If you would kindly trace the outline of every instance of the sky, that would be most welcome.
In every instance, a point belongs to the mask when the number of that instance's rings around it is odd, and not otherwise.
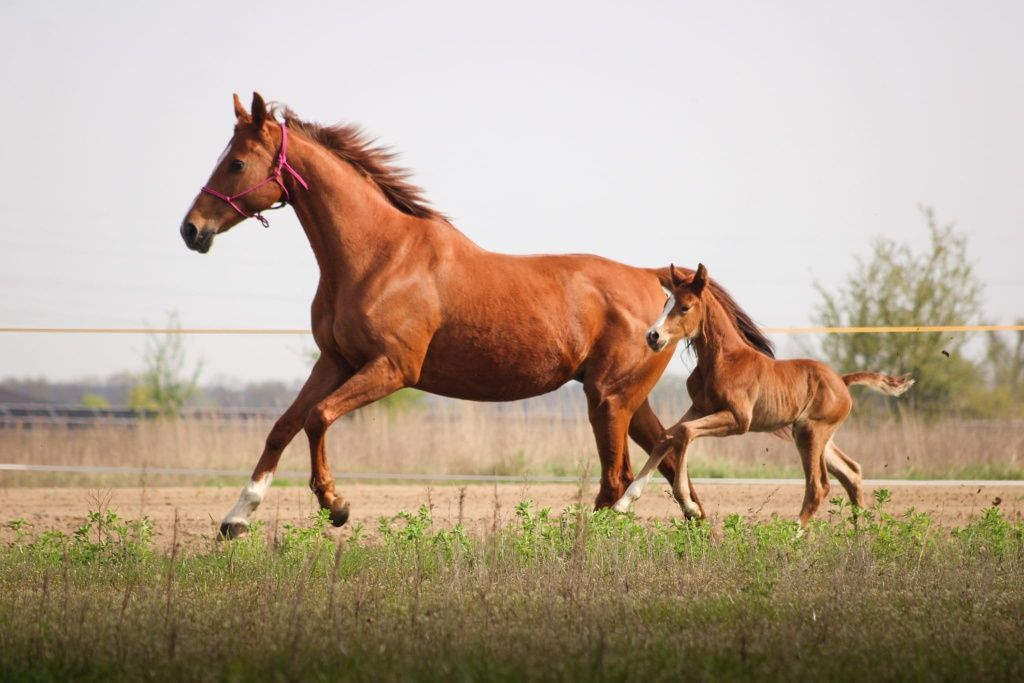
[[[358,123],[397,151],[428,198],[470,238],[490,250],[517,253],[591,252],[640,266],[704,263],[758,321],[767,326],[809,325],[820,297],[813,284],[835,289],[880,235],[923,248],[928,236],[918,205],[932,206],[941,222],[956,221],[985,290],[985,319],[1007,324],[1024,315],[1020,261],[1024,243],[1024,4],[1017,2],[545,2],[273,3],[257,2],[89,3],[4,1],[0,6],[0,326],[160,327],[174,311],[185,327],[306,328],[318,274],[309,246],[291,210],[269,213],[270,229],[248,220],[220,238],[207,256],[187,251],[178,233],[180,221],[232,133],[232,92],[248,102],[254,89],[312,121]],[[141,368],[144,337],[0,334],[0,375],[67,380]],[[310,337],[189,337],[189,354],[203,360],[205,379],[294,381],[307,373]]]

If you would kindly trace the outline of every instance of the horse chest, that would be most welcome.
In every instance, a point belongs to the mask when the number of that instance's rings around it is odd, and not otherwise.
[[[727,396],[722,392],[721,382],[716,373],[698,365],[687,379],[687,387],[694,410],[704,414],[715,412],[728,406]]]

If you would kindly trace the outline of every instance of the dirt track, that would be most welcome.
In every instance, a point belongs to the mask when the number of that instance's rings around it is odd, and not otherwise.
[[[53,528],[71,532],[84,522],[87,511],[108,505],[126,519],[149,515],[156,529],[158,546],[170,545],[176,513],[179,519],[177,537],[191,547],[213,541],[220,518],[236,500],[238,488],[196,487],[191,488],[122,488],[103,490],[76,488],[0,488],[0,525],[18,517],[30,521],[34,533]],[[435,523],[448,526],[460,520],[460,494],[464,491],[461,519],[473,532],[482,532],[513,517],[516,502],[531,498],[537,506],[559,510],[578,499],[577,486],[556,484],[506,485],[404,485],[339,484],[339,489],[352,503],[351,523],[338,533],[348,535],[352,523],[361,523],[369,536],[374,536],[379,518],[414,509],[427,502],[433,505]],[[912,486],[886,483],[893,495],[887,510],[899,513],[911,507],[929,514],[946,526],[962,525],[999,499],[1005,515],[1012,519],[1024,518],[1024,486],[958,485]],[[704,484],[698,487],[708,514],[714,524],[730,513],[739,513],[759,520],[776,515],[795,519],[804,492],[801,485],[753,484]],[[315,512],[315,498],[303,487],[273,487],[254,518],[264,521],[272,534],[286,523],[301,523]],[[651,485],[635,509],[641,517],[667,519],[680,515],[666,485]],[[0,541],[8,541],[13,533],[5,527],[0,532]],[[583,492],[583,501],[593,501],[594,487]],[[839,495],[841,488],[834,484],[832,494]],[[867,487],[868,500],[874,488]],[[826,515],[827,504],[818,516]]]

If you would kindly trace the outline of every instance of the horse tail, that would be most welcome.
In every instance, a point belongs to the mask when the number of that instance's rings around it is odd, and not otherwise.
[[[910,388],[916,381],[908,374],[900,377],[895,377],[880,373],[872,372],[856,372],[844,375],[842,379],[847,386],[858,385],[864,385],[876,391],[895,397],[900,396]]]

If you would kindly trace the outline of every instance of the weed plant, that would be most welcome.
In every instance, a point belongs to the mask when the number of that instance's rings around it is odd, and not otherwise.
[[[630,515],[571,506],[557,514],[524,501],[515,508],[515,521],[477,537],[460,526],[437,528],[428,507],[379,520],[379,541],[367,542],[360,527],[344,542],[330,538],[328,517],[319,514],[304,525],[286,525],[275,539],[258,523],[247,537],[202,549],[153,552],[148,520],[126,521],[111,511],[94,512],[74,534],[36,533],[23,519],[9,522],[16,538],[0,551],[0,680],[630,680],[1021,680],[1024,676],[1024,524],[1005,519],[996,507],[963,528],[945,529],[915,510],[889,513],[884,489],[868,509],[853,508],[837,497],[829,513],[803,533],[789,520],[755,523],[733,514],[718,528],[680,520],[645,523]]]

